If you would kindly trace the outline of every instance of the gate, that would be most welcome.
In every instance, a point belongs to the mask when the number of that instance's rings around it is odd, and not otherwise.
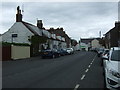
[[[2,46],[2,61],[11,60],[11,46]]]

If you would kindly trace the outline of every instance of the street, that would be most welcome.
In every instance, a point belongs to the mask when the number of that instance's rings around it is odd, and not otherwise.
[[[77,90],[77,88],[104,88],[104,83],[103,70],[101,65],[100,64],[100,59],[95,52],[77,51],[74,54],[70,55],[62,56],[58,58],[52,59],[42,59],[39,57],[35,57],[31,59],[22,60],[10,61],[6,61],[2,63],[2,72],[3,77],[2,78],[3,88],[72,88]]]

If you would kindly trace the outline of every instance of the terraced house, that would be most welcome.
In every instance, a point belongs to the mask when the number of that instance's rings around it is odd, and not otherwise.
[[[115,26],[106,33],[105,36],[104,41],[105,39],[105,47],[107,48],[116,47],[120,46],[120,21],[116,21],[115,24]]]
[[[62,48],[66,48],[67,46],[66,40],[65,37],[62,36],[55,33],[49,32],[49,30],[46,30],[43,26],[42,20],[37,20],[37,25],[34,25],[30,23],[26,22],[22,20],[22,15],[19,5],[17,8],[16,21],[13,25],[8,31],[3,34],[2,35],[2,42],[13,43],[22,44],[26,44],[30,45],[30,55],[33,56],[39,54],[39,52],[43,49],[51,48],[49,49],[57,48],[55,49]]]

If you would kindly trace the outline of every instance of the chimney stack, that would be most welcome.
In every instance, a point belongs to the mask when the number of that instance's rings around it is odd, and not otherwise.
[[[116,27],[120,26],[120,21],[116,21],[115,23],[115,27]]]
[[[43,25],[42,20],[37,20],[37,27],[41,29],[43,29]]]
[[[17,22],[22,22],[22,16],[21,11],[19,5],[17,8],[16,21]]]

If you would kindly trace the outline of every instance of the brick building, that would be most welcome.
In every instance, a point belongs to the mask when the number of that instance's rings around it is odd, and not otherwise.
[[[120,46],[120,22],[118,21],[119,22],[115,22],[115,27],[108,31],[105,35],[105,40],[104,38],[105,42],[105,47],[107,48],[116,47]]]

